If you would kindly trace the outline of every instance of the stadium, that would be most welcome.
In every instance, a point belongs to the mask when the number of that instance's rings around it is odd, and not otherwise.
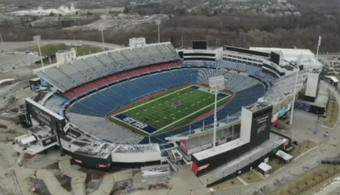
[[[112,167],[141,167],[168,164],[175,171],[177,160],[188,164],[204,185],[208,186],[258,165],[265,159],[279,150],[287,150],[290,146],[290,138],[271,131],[271,127],[277,125],[279,119],[288,116],[297,93],[305,91],[309,83],[316,92],[318,87],[315,82],[306,82],[311,75],[319,75],[320,69],[302,63],[302,56],[296,64],[290,63],[282,67],[279,53],[227,46],[221,47],[208,47],[206,41],[194,41],[191,48],[175,48],[170,42],[147,44],[144,38],[131,38],[128,47],[97,53],[78,58],[72,50],[59,55],[56,64],[33,70],[40,79],[30,80],[31,89],[41,91],[34,99],[27,98],[20,110],[20,123],[29,129],[29,137],[38,142],[39,146],[25,148],[27,153],[36,154],[56,145],[61,148],[61,153],[70,155],[76,163],[87,167],[105,169]],[[215,77],[223,78],[223,89],[216,91],[210,88],[209,80]],[[216,102],[216,120],[213,114]]]

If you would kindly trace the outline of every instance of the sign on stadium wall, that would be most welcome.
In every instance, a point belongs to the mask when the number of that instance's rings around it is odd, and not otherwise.
[[[186,140],[180,140],[180,148],[181,148],[183,152],[187,153],[188,147],[188,141]]]
[[[201,171],[207,169],[210,165],[210,163],[208,163],[204,165],[198,167],[193,161],[192,164],[191,168],[194,173],[195,174],[196,174]]]
[[[62,117],[51,111],[30,99],[27,99],[25,100],[27,112],[31,115],[34,119],[43,124],[50,127],[52,130],[52,132],[58,130],[59,132],[63,131],[63,129],[65,125],[65,119]]]
[[[268,139],[269,139],[271,126],[272,118],[272,106],[270,106],[263,109],[253,113],[252,123],[251,142],[252,144],[256,145],[261,143]]]

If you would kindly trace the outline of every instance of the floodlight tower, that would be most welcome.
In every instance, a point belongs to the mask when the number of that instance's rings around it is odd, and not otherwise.
[[[293,98],[291,108],[291,113],[289,123],[291,126],[293,122],[294,109],[295,107],[296,96],[298,84],[299,71],[299,67],[297,67],[295,79],[295,81],[293,93]]]
[[[155,21],[157,26],[158,26],[158,41],[160,44],[160,27],[161,21],[162,20],[158,19]]]
[[[35,35],[37,36],[33,36],[33,40],[37,43],[39,54],[40,59],[42,67],[44,66],[43,61],[41,50],[40,46],[41,36],[39,35]]]
[[[216,144],[216,138],[217,120],[217,98],[218,92],[219,90],[223,90],[225,87],[225,80],[224,76],[220,75],[222,76],[217,76],[209,78],[209,87],[215,91],[215,97],[214,114],[214,121],[213,138],[213,148],[215,148]]]
[[[299,79],[298,80],[300,68],[298,67],[302,64],[302,60],[306,57],[303,55],[299,55],[296,63],[296,73],[294,87],[293,94],[293,98],[291,108],[291,113],[289,123],[291,126],[293,123],[293,119],[295,103],[296,99],[298,83]]]

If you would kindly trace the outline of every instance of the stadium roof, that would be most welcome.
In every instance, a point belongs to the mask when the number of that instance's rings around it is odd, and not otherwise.
[[[251,47],[248,49],[252,50],[266,52],[275,52],[279,54],[281,58],[280,63],[281,66],[288,65],[290,61],[291,62],[300,62],[299,64],[304,66],[306,68],[321,68],[322,64],[318,61],[314,53],[308,49],[304,49],[284,48],[255,47]]]
[[[94,80],[100,78],[119,72],[138,67],[147,65],[179,60],[179,57],[173,45],[169,42],[164,42],[162,43],[150,44],[139,47],[129,47],[106,51],[78,58],[70,62],[61,62],[40,68],[34,70],[34,73],[52,85],[60,91],[63,92]]]

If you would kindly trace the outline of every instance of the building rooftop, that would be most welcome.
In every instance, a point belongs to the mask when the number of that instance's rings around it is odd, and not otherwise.
[[[253,112],[260,110],[267,107],[271,105],[271,104],[266,101],[262,98],[261,98],[257,101],[259,102],[254,103],[254,104],[243,107]]]
[[[91,143],[87,143],[75,151],[75,153],[91,156],[94,156],[102,158],[106,158],[109,156],[116,146],[115,144],[98,142],[89,142]]]
[[[114,152],[117,153],[135,153],[152,152],[159,152],[160,150],[158,144],[150,144],[146,145],[120,145],[115,148]]]
[[[280,54],[281,59],[280,61],[280,65],[282,66],[290,64],[292,62],[298,62],[299,64],[300,65],[304,65],[305,68],[320,68],[323,66],[317,59],[314,53],[308,49],[304,49],[286,48],[280,48],[254,47],[250,47],[250,51],[251,50],[266,52],[274,52]]]

